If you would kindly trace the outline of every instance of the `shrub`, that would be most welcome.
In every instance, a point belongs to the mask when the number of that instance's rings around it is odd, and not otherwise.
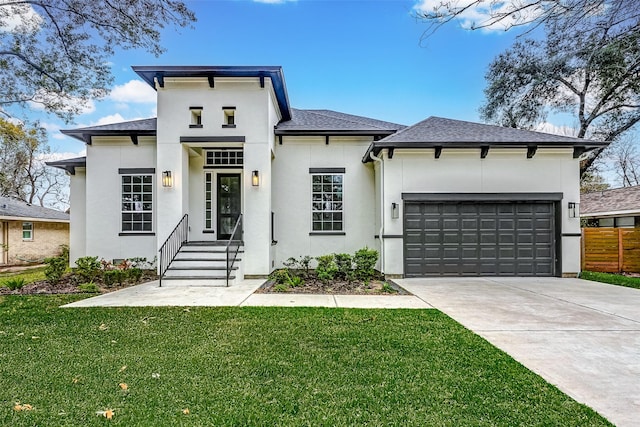
[[[309,275],[310,262],[314,259],[308,255],[306,256],[302,256],[298,259],[292,256],[282,263],[286,268],[294,270],[298,272],[303,273],[304,277],[308,277]]]
[[[103,272],[103,279],[104,283],[107,287],[111,287],[116,283],[122,285],[125,280],[126,280],[127,274],[124,270],[116,269],[108,270]]]
[[[128,270],[127,271],[128,277],[130,281],[136,283],[140,281],[143,275],[143,270],[137,267],[133,267]]]
[[[59,256],[57,257],[47,258],[44,260],[47,265],[45,269],[45,276],[49,282],[54,283],[52,284],[58,283],[65,272],[68,266],[68,259],[64,256]]]
[[[79,285],[78,284],[78,289],[82,290],[84,292],[92,293],[96,293],[100,292],[100,288],[94,283],[92,282],[88,282],[90,283],[83,283]]]
[[[3,282],[1,286],[5,286],[12,290],[20,289],[26,284],[25,279],[20,277],[21,278],[11,278]]]
[[[370,280],[373,276],[375,272],[374,267],[378,259],[378,251],[365,247],[357,251],[356,252],[353,258],[353,261],[355,265],[355,274],[357,278],[361,280],[366,281]]]
[[[385,293],[398,293],[398,290],[391,286],[389,283],[385,282],[384,282],[380,291],[380,292]]]
[[[283,284],[288,282],[289,281],[289,277],[288,273],[286,269],[279,269],[274,271],[273,271],[269,277],[272,280],[277,284]]]
[[[101,271],[101,264],[98,260],[98,257],[85,256],[76,260],[75,265],[74,273],[84,282],[92,282],[100,275]]]
[[[286,292],[290,289],[289,286],[290,285],[279,283],[281,284],[276,284],[273,288],[274,291],[279,292]]]
[[[333,254],[328,255],[324,255],[316,257],[317,262],[318,260],[318,265],[316,268],[316,272],[319,279],[326,282],[326,281],[333,280],[338,271],[338,268],[335,262],[335,258]]]
[[[302,278],[298,276],[293,276],[291,277],[290,278],[289,284],[292,288],[293,287],[301,286],[304,282]]]
[[[337,268],[338,274],[342,277],[346,279],[350,278],[353,266],[352,257],[350,254],[342,253],[340,254],[334,254],[334,257]]]

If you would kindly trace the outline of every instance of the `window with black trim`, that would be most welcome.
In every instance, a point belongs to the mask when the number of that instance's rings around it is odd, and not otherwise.
[[[153,175],[122,175],[122,210],[121,214],[122,228],[123,232],[153,232]]]
[[[190,123],[189,127],[192,128],[202,128],[202,107],[190,107]]]
[[[242,147],[238,149],[231,149],[209,150],[205,151],[205,166],[243,166],[243,152]]]
[[[343,231],[343,182],[344,174],[312,174],[312,231],[316,232],[329,231]]]
[[[225,106],[227,107],[222,107],[224,115],[224,119],[222,127],[225,128],[235,128],[236,126],[235,115],[235,107],[233,106]]]

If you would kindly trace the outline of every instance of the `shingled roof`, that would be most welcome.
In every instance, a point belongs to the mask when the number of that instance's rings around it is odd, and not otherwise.
[[[370,161],[369,155],[370,151],[376,156],[383,148],[431,148],[435,147],[446,148],[467,148],[496,146],[535,147],[539,146],[576,147],[576,154],[579,155],[590,149],[601,147],[606,147],[608,143],[545,133],[451,119],[436,117],[430,117],[414,125],[407,127],[393,134],[371,144],[363,160]]]
[[[24,219],[49,221],[58,222],[69,222],[69,214],[67,213],[56,210],[30,204],[14,199],[6,197],[0,197],[0,218],[5,219]]]
[[[303,134],[330,135],[374,135],[381,136],[390,135],[407,126],[394,123],[339,112],[330,110],[310,110],[292,109],[292,120],[284,121],[277,125],[275,129],[276,135],[299,135]]]
[[[142,136],[155,136],[157,127],[157,118],[145,119],[95,126],[80,128],[76,129],[60,130],[64,134],[80,140],[91,145],[91,136],[129,136],[133,137]]]
[[[580,216],[584,217],[601,216],[611,216],[623,214],[640,214],[640,186],[633,186],[581,194]]]
[[[75,167],[86,167],[86,156],[81,157],[68,159],[44,162],[49,166],[58,168],[66,171],[70,174],[75,176]]]

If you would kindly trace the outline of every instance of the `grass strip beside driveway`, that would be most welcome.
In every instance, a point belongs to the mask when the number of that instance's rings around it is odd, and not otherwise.
[[[476,335],[436,310],[383,310],[251,307],[213,308],[109,308],[59,309],[60,305],[80,298],[76,296],[5,296],[0,301],[0,425],[124,425],[128,426],[211,425],[221,426],[242,425],[416,425],[534,425],[593,426],[610,424],[590,409],[567,396]],[[98,411],[114,410],[113,418],[107,421]],[[15,404],[30,405],[29,410],[15,411]]]
[[[640,289],[640,277],[627,276],[620,274],[606,273],[586,271],[582,271],[579,277],[582,279],[594,281],[604,283],[639,289]]]

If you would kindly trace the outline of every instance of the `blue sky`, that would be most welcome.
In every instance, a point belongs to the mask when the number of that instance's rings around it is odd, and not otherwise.
[[[131,69],[131,65],[279,65],[283,67],[291,105],[297,108],[330,109],[405,124],[412,124],[432,115],[479,122],[478,109],[483,102],[484,75],[491,60],[512,44],[517,33],[500,31],[464,31],[458,23],[449,24],[421,43],[421,37],[427,26],[413,17],[414,8],[419,2],[412,0],[343,1],[333,0],[304,0],[277,2],[261,2],[246,0],[200,0],[186,2],[199,18],[192,29],[165,29],[162,40],[167,51],[159,58],[141,51],[119,51],[112,59],[115,82],[112,95],[76,118],[75,124],[67,125],[52,116],[42,116],[41,120],[49,130],[50,144],[54,150],[68,156],[82,152],[84,144],[59,134],[59,129],[100,124],[155,116],[154,92],[142,83]]]

